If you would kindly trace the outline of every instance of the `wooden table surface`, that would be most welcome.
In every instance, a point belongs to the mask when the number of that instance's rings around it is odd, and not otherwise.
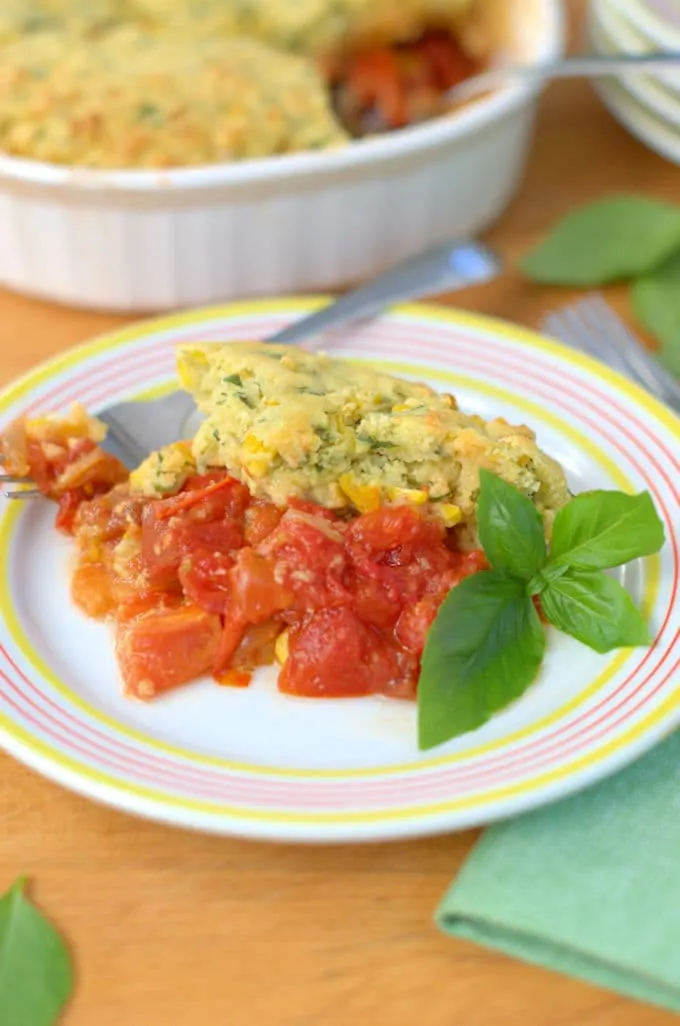
[[[71,795],[0,755],[0,891],[22,872],[33,878],[33,894],[72,942],[78,969],[77,993],[65,1020],[66,1026],[414,1026],[565,1026],[671,1026],[675,1017],[442,935],[432,926],[433,910],[477,838],[474,833],[385,846],[320,848],[280,847],[187,834],[129,818]],[[678,200],[680,171],[645,150],[608,117],[586,84],[553,85],[544,98],[536,141],[523,190],[489,238],[511,261],[541,235],[564,210],[613,190],[634,190]],[[122,322],[122,318],[61,309],[0,292],[0,386],[34,363]],[[498,282],[455,298],[470,308],[535,326],[543,312],[569,299],[567,293],[530,287],[510,271]],[[624,295],[612,289],[611,297],[625,313]]]

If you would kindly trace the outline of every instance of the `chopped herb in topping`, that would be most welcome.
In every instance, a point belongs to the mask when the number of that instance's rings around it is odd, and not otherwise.
[[[334,439],[333,433],[327,428],[322,426],[315,426],[314,429],[315,434],[326,444],[331,444]]]
[[[159,125],[163,123],[163,114],[159,107],[152,103],[147,102],[143,102],[138,105],[137,112],[137,116],[139,120],[149,122],[155,125]]]
[[[241,376],[238,374],[232,374],[222,378],[223,382],[232,384],[240,388],[244,387],[243,386],[243,382]]]
[[[297,392],[301,394],[306,394],[316,396],[324,396],[324,391],[315,390],[308,386],[301,386],[297,388]]]
[[[237,394],[240,401],[250,409],[254,409],[256,404],[245,392],[239,391]]]
[[[221,437],[218,429],[214,429],[212,433],[212,437],[213,437],[215,441],[219,443],[221,441]]]
[[[374,436],[366,435],[357,435],[358,440],[368,445],[371,450],[374,451],[397,448],[396,444],[388,441],[379,439]]]

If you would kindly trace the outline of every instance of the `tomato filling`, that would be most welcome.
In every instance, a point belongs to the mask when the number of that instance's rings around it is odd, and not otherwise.
[[[483,552],[457,552],[452,534],[440,523],[411,506],[386,507],[348,520],[311,504],[293,501],[285,511],[251,496],[245,487],[222,470],[189,478],[175,496],[154,499],[130,494],[127,483],[106,482],[107,463],[96,455],[92,461],[105,471],[102,479],[60,494],[57,524],[76,538],[80,558],[72,580],[73,601],[91,617],[112,619],[116,630],[116,654],[126,693],[146,700],[211,671],[218,683],[243,687],[256,667],[280,661],[279,688],[289,694],[309,696],[358,696],[378,693],[398,698],[414,698],[426,635],[447,592],[464,578],[485,568]],[[28,451],[35,482],[49,495],[63,469]]]
[[[437,113],[439,99],[446,91],[481,70],[480,65],[464,53],[459,43],[446,31],[430,29],[417,40],[406,43],[362,49],[346,55],[325,70],[334,87],[335,104],[339,117],[352,134],[360,135],[377,130],[397,129],[423,120]]]

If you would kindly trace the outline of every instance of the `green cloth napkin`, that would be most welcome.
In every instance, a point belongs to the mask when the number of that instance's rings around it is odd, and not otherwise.
[[[470,939],[526,961],[581,978],[626,995],[680,1012],[680,731],[627,770],[574,797],[488,830],[469,858],[436,913],[438,925],[450,935]]]

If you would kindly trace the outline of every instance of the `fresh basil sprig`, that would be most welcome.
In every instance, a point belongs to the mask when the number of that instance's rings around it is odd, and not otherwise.
[[[0,899],[0,1025],[10,1026],[54,1026],[69,999],[73,986],[73,971],[68,950],[54,927],[27,898],[24,893],[25,880],[21,877]]]
[[[615,195],[585,205],[566,215],[543,241],[522,260],[521,269],[530,280],[554,285],[596,286],[649,273],[680,250],[680,206],[652,198],[636,195]]]
[[[554,626],[602,654],[615,648],[650,644],[649,628],[626,590],[603,570],[658,551],[664,543],[664,527],[647,492],[633,496],[617,491],[592,491],[575,496],[555,517],[550,554],[546,546],[542,518],[530,500],[510,484],[486,470],[481,470],[477,527],[484,552],[493,569],[473,575],[451,590],[440,609],[426,641],[418,689],[418,729],[420,749],[427,749],[483,725],[496,712],[523,694],[536,677],[545,651],[545,635],[533,599],[539,595],[543,615]]]
[[[633,310],[640,323],[657,338],[660,344],[659,358],[671,372],[680,378],[680,244],[673,256],[659,267],[651,270],[632,284],[630,296]]]

